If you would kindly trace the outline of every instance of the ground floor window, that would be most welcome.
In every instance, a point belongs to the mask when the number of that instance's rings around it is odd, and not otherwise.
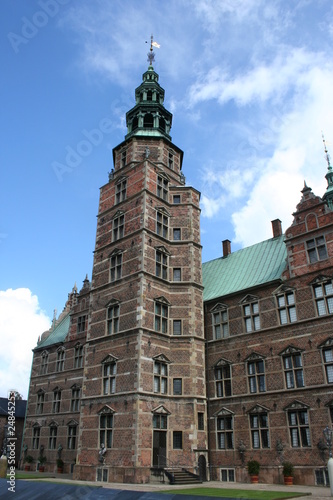
[[[97,481],[102,482],[108,482],[108,470],[109,469],[99,468],[97,470]]]
[[[329,485],[329,481],[328,472],[327,468],[323,468],[319,469],[316,469],[315,472],[315,484],[321,486],[327,486]]]
[[[235,482],[235,470],[233,469],[221,469],[221,481],[224,482]]]

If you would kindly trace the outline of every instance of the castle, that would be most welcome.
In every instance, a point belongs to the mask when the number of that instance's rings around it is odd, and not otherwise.
[[[24,437],[24,458],[30,455],[36,467],[46,460],[45,468],[51,472],[61,465],[78,480],[143,483],[168,479],[173,483],[180,469],[194,480],[249,481],[245,463],[252,458],[260,462],[260,481],[274,483],[282,482],[282,462],[291,461],[295,468],[295,481],[299,484],[326,484],[328,451],[322,430],[333,421],[333,285],[333,172],[328,159],[327,190],[321,199],[305,183],[292,225],[283,234],[280,220],[272,221],[272,238],[232,253],[230,240],[223,241],[223,255],[202,265],[200,237],[200,192],[186,184],[182,168],[183,153],[171,140],[172,115],[164,106],[164,92],[153,66],[153,52],[151,46],[148,68],[135,92],[135,106],[126,114],[127,134],[123,142],[113,149],[113,168],[100,192],[92,280],[86,277],[80,290],[74,287],[60,316],[42,336],[34,350]]]

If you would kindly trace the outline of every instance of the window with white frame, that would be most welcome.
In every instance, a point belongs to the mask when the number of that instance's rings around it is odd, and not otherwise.
[[[154,363],[154,393],[167,394],[168,390],[168,367],[167,363],[161,361],[155,360]]]
[[[156,217],[156,233],[160,236],[164,238],[168,238],[168,231],[169,217],[163,212],[162,211],[158,211]]]
[[[37,398],[36,413],[38,414],[42,414],[43,412],[44,406],[45,394],[41,389],[37,394]]]
[[[255,301],[257,302],[252,302],[248,304],[243,305],[243,313],[245,325],[246,332],[250,333],[251,332],[255,331],[260,330],[261,326],[260,326],[259,303],[259,302]]]
[[[84,349],[83,345],[79,344],[78,343],[75,347],[74,352],[74,368],[82,368],[83,364],[83,349]]]
[[[324,236],[319,236],[321,237],[314,238],[310,240],[306,241],[306,245],[309,261],[310,263],[314,263],[327,258],[327,252],[325,238]]]
[[[116,241],[120,239],[124,236],[124,217],[125,217],[123,213],[117,213],[117,215],[113,220],[113,241]]]
[[[117,361],[113,360],[112,361],[103,363],[103,394],[105,395],[110,394],[114,394],[115,393],[116,381],[116,362]]]
[[[295,322],[297,321],[296,311],[295,298],[294,292],[290,291],[291,292],[286,292],[282,294],[278,294],[276,298],[277,298],[278,309],[279,313],[280,324],[282,325]]]
[[[270,446],[269,434],[268,421],[268,414],[264,411],[260,411],[262,412],[257,412],[249,414],[252,445],[252,448],[255,449],[269,448]]]
[[[250,393],[266,392],[265,370],[265,366],[264,359],[261,358],[251,357],[247,362],[248,381]]]
[[[40,426],[36,425],[34,425],[33,428],[32,445],[32,449],[39,449],[40,435]]]
[[[229,330],[228,311],[226,306],[218,306],[213,309],[212,313],[213,323],[214,339],[218,340],[229,336]]]
[[[40,375],[44,375],[47,373],[48,369],[48,353],[47,351],[43,351],[41,358]]]
[[[103,444],[106,448],[111,448],[112,446],[113,421],[113,414],[101,414],[100,417],[100,448]]]
[[[231,365],[228,363],[223,361],[219,363],[221,364],[216,365],[214,370],[215,372],[216,397],[228,397],[232,395],[231,372]]]
[[[169,308],[167,304],[160,302],[155,302],[155,331],[158,332],[164,333],[168,333],[168,310]]]
[[[303,369],[302,356],[301,352],[297,351],[293,349],[288,349],[282,356],[286,385],[287,389],[293,389],[297,388],[304,387],[304,378]]]
[[[316,303],[317,311],[318,316],[321,316],[333,313],[333,288],[332,281],[327,281],[313,285],[313,289]]]
[[[52,410],[53,413],[58,413],[60,412],[61,394],[61,390],[59,389],[55,389],[53,393],[53,397]]]
[[[71,423],[69,424],[68,424],[67,443],[67,448],[70,449],[75,449],[76,447],[77,428],[77,424]]]
[[[60,348],[57,352],[56,367],[56,371],[59,372],[64,370],[65,352],[66,351],[62,348]]]
[[[158,249],[156,249],[156,276],[166,280],[168,279],[168,255],[164,252]]]
[[[80,387],[74,386],[72,387],[71,400],[71,411],[76,412],[80,410],[80,403],[81,391]]]
[[[158,175],[157,180],[157,196],[161,198],[166,201],[168,200],[168,195],[169,183],[168,179],[160,175]]]
[[[107,334],[110,335],[114,334],[119,332],[119,318],[120,308],[119,303],[116,303],[109,305],[107,309]]]
[[[53,425],[51,424],[49,428],[49,449],[54,450],[56,449],[57,435],[57,426],[53,424]]]
[[[294,409],[288,411],[288,423],[290,435],[291,443],[292,448],[304,447],[311,447],[310,436],[310,432],[308,410],[304,408],[302,409]]]

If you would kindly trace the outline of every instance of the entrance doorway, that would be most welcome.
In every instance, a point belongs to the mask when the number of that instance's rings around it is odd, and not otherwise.
[[[161,468],[166,466],[166,433],[165,431],[161,431],[155,430],[153,433],[153,467],[156,467]]]
[[[199,476],[201,481],[207,481],[206,468],[206,459],[204,455],[200,455],[198,461]]]

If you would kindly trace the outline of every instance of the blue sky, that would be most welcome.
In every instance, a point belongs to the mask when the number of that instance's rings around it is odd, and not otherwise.
[[[38,337],[48,326],[55,308],[60,313],[75,281],[80,289],[86,274],[91,278],[99,189],[107,180],[112,164],[112,148],[122,141],[126,133],[125,114],[134,104],[134,90],[140,83],[148,64],[146,56],[151,33],[159,44],[154,65],[166,94],[165,105],[173,114],[172,139],[184,152],[183,169],[187,183],[201,191],[203,261],[221,256],[221,241],[229,238],[234,250],[271,237],[271,220],[281,218],[284,231],[292,222],[292,213],[300,199],[304,179],[318,196],[326,191],[326,166],[321,131],[325,134],[329,149],[333,149],[333,3],[329,0],[204,0],[121,0],[2,0],[0,21],[2,73],[1,77],[0,224],[0,337],[11,341],[0,359],[0,396],[12,387],[26,395],[32,349]]]

